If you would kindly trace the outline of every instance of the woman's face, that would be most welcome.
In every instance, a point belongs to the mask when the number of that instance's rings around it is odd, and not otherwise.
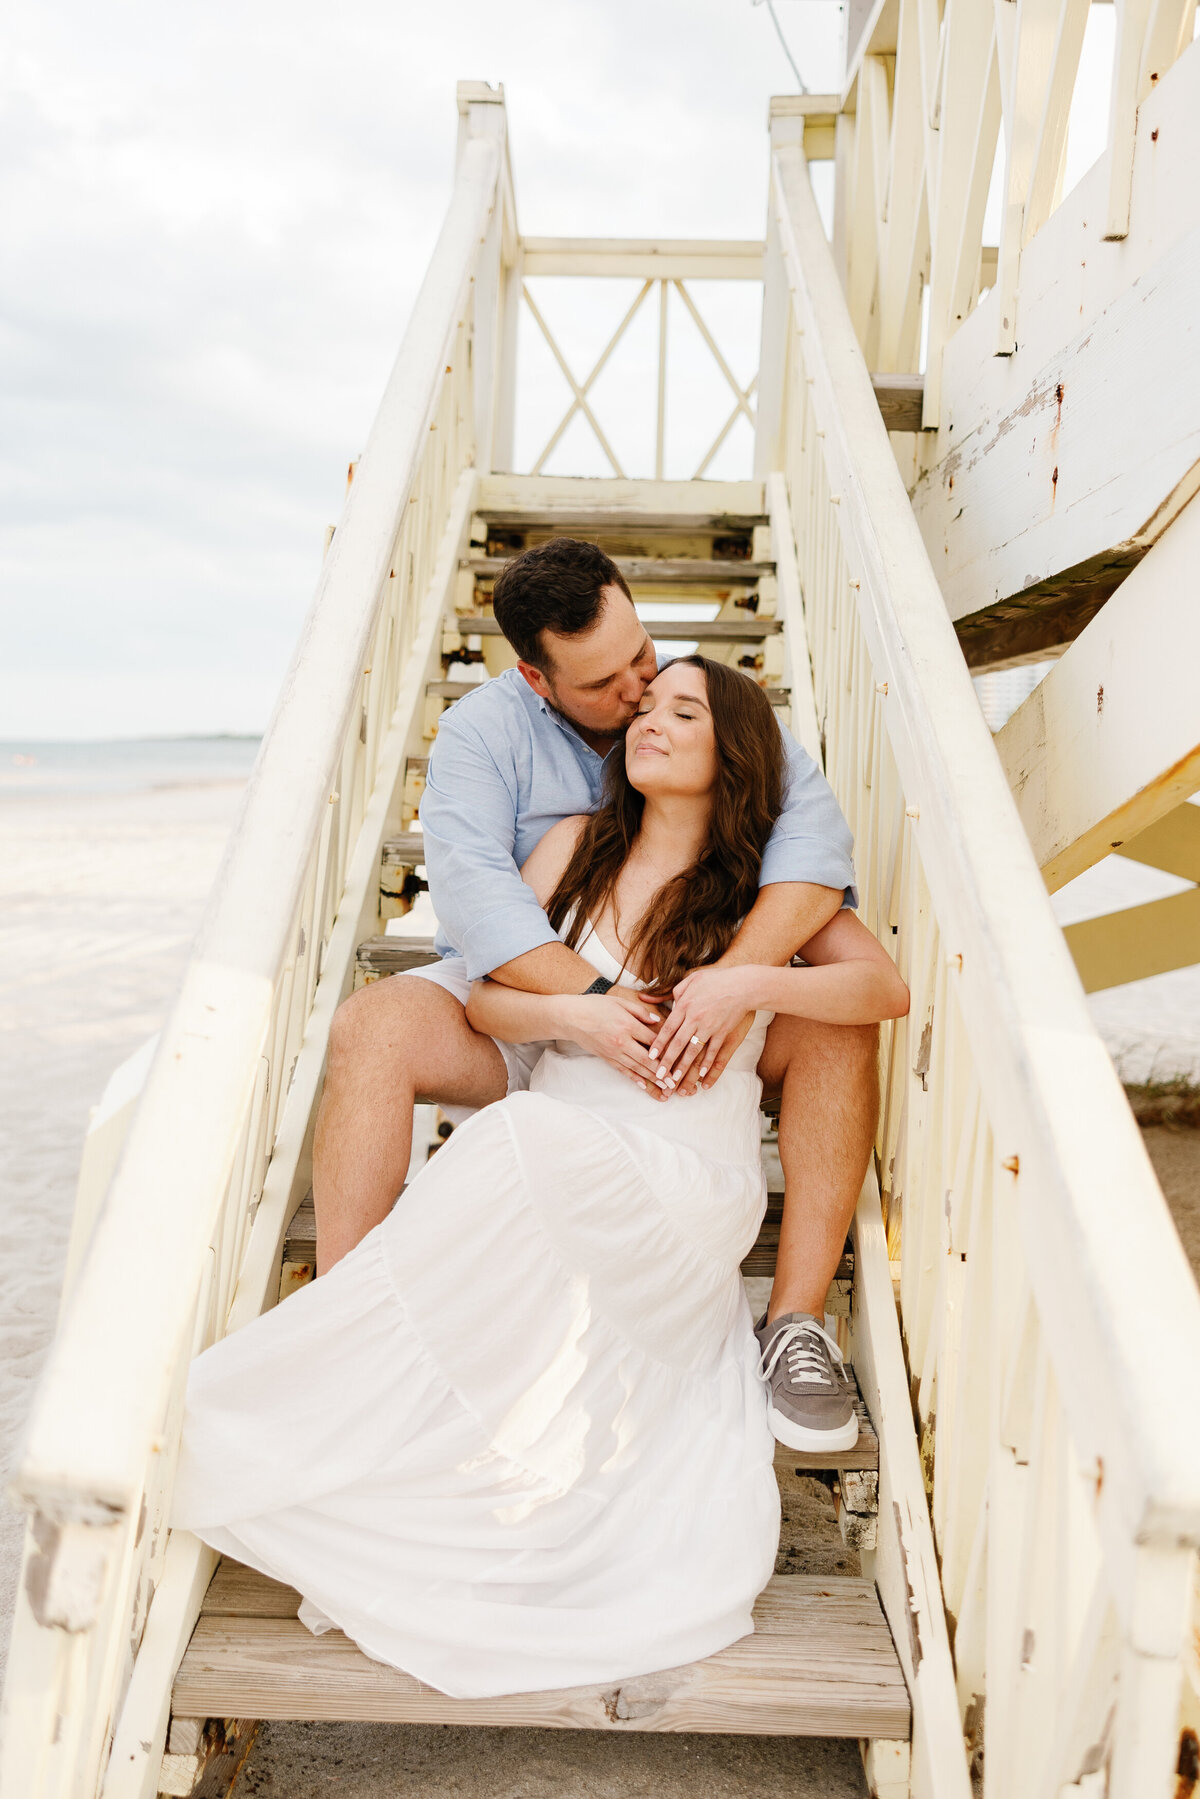
[[[676,663],[661,673],[647,686],[626,734],[626,769],[631,785],[644,794],[703,795],[713,791],[717,773],[716,742],[704,671],[690,664]]]

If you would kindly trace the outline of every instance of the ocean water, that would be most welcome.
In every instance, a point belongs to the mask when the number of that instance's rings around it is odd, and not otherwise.
[[[257,736],[213,736],[76,742],[0,741],[0,798],[25,795],[125,793],[244,780],[252,769],[262,739]]]

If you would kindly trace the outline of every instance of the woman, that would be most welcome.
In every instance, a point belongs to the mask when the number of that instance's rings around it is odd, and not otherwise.
[[[752,1604],[773,1569],[779,1518],[771,1434],[739,1264],[755,1238],[764,1208],[756,1067],[770,1013],[762,1009],[719,1083],[686,1099],[644,1072],[662,1014],[637,989],[666,993],[685,971],[720,957],[757,890],[759,859],[781,801],[782,738],[763,693],[739,672],[694,656],[672,664],[647,688],[608,802],[594,817],[563,821],[547,834],[522,871],[562,936],[598,969],[595,993],[539,997],[480,982],[469,1001],[472,1024],[507,1041],[549,1041],[529,1087],[469,1119],[407,1189],[390,1216],[318,1282],[199,1357],[192,1370],[173,1520],[228,1554],[302,1590],[309,1628],[341,1627],[364,1651],[458,1697],[611,1681],[696,1660],[750,1632]],[[810,1009],[810,976],[850,1023],[903,1011],[903,984],[867,932],[862,958],[821,969],[732,969],[748,1008]],[[581,1050],[600,1027],[628,1073]]]

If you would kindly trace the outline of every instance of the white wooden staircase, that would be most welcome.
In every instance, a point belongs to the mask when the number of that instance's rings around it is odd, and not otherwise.
[[[1183,406],[1200,362],[1180,360],[1167,449],[1152,456],[1136,390],[1123,395],[1140,462],[1128,484],[1088,462],[1096,406],[1071,419],[1073,365],[1119,370],[1137,286],[1165,242],[1171,266],[1141,294],[1160,321],[1199,283],[1192,183],[1200,91],[1190,0],[1120,7],[1109,150],[1072,199],[1053,209],[1083,18],[1071,0],[993,8],[979,0],[878,0],[852,49],[845,92],[774,103],[766,244],[523,239],[517,226],[502,92],[464,83],[455,195],[370,439],[357,468],[182,991],[141,1091],[114,1090],[86,1149],[63,1318],[13,1489],[31,1517],[5,1702],[1,1799],[143,1799],[225,1779],[255,1718],[343,1718],[855,1735],[877,1799],[1040,1799],[1170,1799],[1196,1777],[1200,1701],[1191,1635],[1200,1495],[1200,1301],[1046,890],[1114,846],[1197,880],[1188,798],[1200,773],[1191,587],[1200,425]],[[827,1471],[858,1572],[778,1572],[761,1599],[755,1635],[703,1664],[607,1689],[453,1702],[297,1624],[295,1595],[166,1530],[183,1383],[193,1353],[282,1299],[311,1274],[311,1135],[333,1012],[354,984],[416,965],[431,953],[415,814],[436,722],[469,677],[506,666],[487,596],[504,558],[560,530],[599,540],[619,557],[664,642],[697,641],[758,679],[826,772],[853,827],[864,920],[894,952],[913,997],[911,1016],[885,1029],[877,1150],[830,1300],[864,1407],[860,1448]],[[590,385],[640,305],[661,302],[654,479],[629,480],[596,419]],[[730,416],[687,481],[664,480],[666,328],[677,294],[731,389]],[[562,275],[632,279],[640,290],[592,374],[572,375],[527,282]],[[569,412],[528,475],[513,475],[517,321],[525,300],[570,383]],[[687,283],[695,278],[762,282],[762,349],[757,381],[742,386],[721,355]],[[1041,691],[993,743],[968,671],[1050,648],[1065,652]],[[577,412],[592,424],[613,474],[579,480],[541,472]],[[982,246],[983,203],[1001,116],[1008,144],[1004,241]],[[753,478],[704,478],[735,423],[754,419]],[[1090,986],[1144,969],[1114,929],[1087,947]],[[771,1163],[772,1205],[744,1277],[769,1275],[783,1194]],[[832,249],[809,184],[814,160],[836,163]],[[1192,955],[1156,916],[1154,968]],[[778,1462],[785,1512],[811,1467],[791,1455]],[[1031,534],[1009,529],[1017,488],[1030,497]],[[1088,272],[1063,296],[1086,232]],[[1021,485],[1047,456],[1045,492]],[[918,370],[925,289],[929,353]]]

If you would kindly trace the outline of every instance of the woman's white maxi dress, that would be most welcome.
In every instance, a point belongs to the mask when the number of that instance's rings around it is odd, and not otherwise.
[[[329,1273],[199,1357],[191,1372],[173,1523],[304,1594],[301,1617],[313,1630],[339,1626],[369,1655],[462,1698],[606,1682],[699,1660],[751,1631],[751,1606],[772,1572],[780,1521],[771,1435],[739,1263],[754,1242],[764,1209],[756,1067],[769,1015],[763,1014],[712,1091],[659,1104],[606,1064],[566,1043],[546,1050],[529,1086],[469,1118],[408,1187],[390,1215]],[[615,980],[616,960],[593,935],[580,953]]]

